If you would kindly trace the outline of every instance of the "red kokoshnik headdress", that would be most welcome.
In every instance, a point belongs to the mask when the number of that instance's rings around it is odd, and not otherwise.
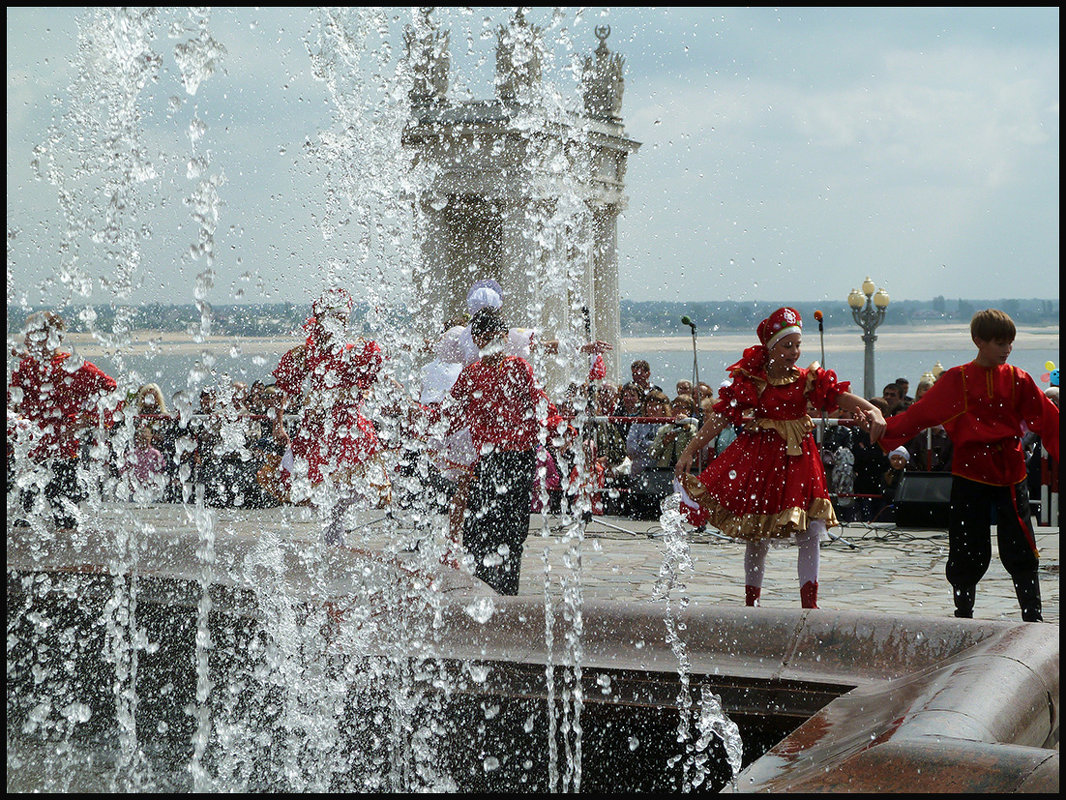
[[[760,341],[767,349],[772,348],[775,343],[785,336],[794,333],[802,333],[802,321],[799,313],[795,309],[787,307],[781,307],[759,324],[757,331]]]
[[[750,374],[760,374],[764,371],[770,349],[782,338],[790,334],[802,332],[802,321],[799,312],[789,307],[781,307],[759,323],[757,333],[760,343],[745,350],[740,360],[728,368],[729,373],[738,368]]]

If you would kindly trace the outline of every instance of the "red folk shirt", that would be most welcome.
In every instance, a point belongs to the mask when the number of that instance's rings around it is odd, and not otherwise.
[[[308,474],[311,481],[316,484],[324,478],[322,468],[327,464],[351,466],[362,463],[378,451],[378,440],[373,423],[361,413],[362,396],[376,381],[383,362],[382,348],[373,340],[360,340],[356,343],[333,343],[313,335],[309,336],[302,354],[288,353],[274,373],[278,380],[277,385],[288,393],[298,393],[307,383],[307,394],[292,446],[294,456],[306,459],[309,465]]]
[[[904,444],[921,430],[942,424],[953,444],[952,474],[977,482],[999,486],[1014,485],[1026,478],[1026,466],[1021,441],[1023,423],[1039,435],[1053,458],[1058,461],[1059,412],[1026,372],[1010,365],[984,367],[973,362],[944,372],[918,402],[913,403],[906,411],[888,418],[885,436],[878,442],[886,452]]]
[[[77,433],[84,418],[94,419],[97,413],[97,403],[102,397],[116,388],[116,381],[87,360],[73,371],[65,364],[71,353],[56,353],[45,366],[31,356],[24,356],[12,373],[7,395],[7,403],[16,409],[20,415],[37,424],[40,430],[39,444],[30,453],[32,458],[40,460],[51,457],[76,458],[79,454],[80,444]]]
[[[291,397],[299,397],[303,388],[303,383],[307,375],[306,356],[307,343],[295,347],[283,354],[278,365],[272,373],[276,380],[276,386]]]
[[[476,452],[483,453],[490,446],[500,450],[519,451],[534,449],[539,444],[538,433],[541,424],[537,417],[537,405],[541,398],[547,399],[546,394],[535,384],[531,365],[520,357],[503,355],[486,358],[464,367],[451,390],[451,395],[458,403],[452,414],[452,431],[468,425]]]
[[[316,336],[311,335],[305,343],[286,352],[273,372],[276,382],[276,386],[291,396],[298,396],[305,392],[321,392],[325,390],[354,389],[365,392],[375,381],[383,363],[382,349],[375,340],[361,340],[357,343],[348,343],[335,347],[319,342]],[[310,384],[305,386],[309,378]]]

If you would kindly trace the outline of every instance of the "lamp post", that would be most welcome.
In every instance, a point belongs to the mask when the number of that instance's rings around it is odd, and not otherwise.
[[[876,289],[874,282],[868,276],[863,283],[861,290],[853,289],[848,297],[848,303],[852,311],[853,318],[863,331],[863,340],[865,347],[864,374],[864,394],[866,398],[875,397],[874,367],[873,350],[877,337],[874,332],[884,319],[886,309],[890,300],[888,293],[883,289]]]

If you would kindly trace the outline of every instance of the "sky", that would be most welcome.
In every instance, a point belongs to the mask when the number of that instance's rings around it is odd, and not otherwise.
[[[528,18],[543,29],[554,60],[545,74],[564,97],[575,96],[571,64],[596,48],[595,26],[610,24],[609,48],[625,57],[624,132],[642,145],[630,158],[618,240],[621,296],[633,300],[764,300],[841,302],[867,276],[897,299],[1059,298],[1059,9],[589,8],[579,10],[533,9]],[[195,302],[306,302],[324,281],[323,263],[343,261],[367,239],[405,228],[403,221],[346,219],[326,145],[344,118],[327,82],[313,76],[312,57],[323,30],[319,11],[289,8],[217,8],[202,19],[186,9],[153,11],[144,22],[144,50],[138,86],[79,57],[79,24],[99,48],[107,29],[90,27],[86,8],[8,8],[7,13],[7,94],[8,300],[17,303]],[[450,32],[451,98],[491,97],[496,27],[509,19],[510,8],[438,8],[434,19]],[[389,9],[378,20],[354,26],[367,42],[342,86],[391,85],[411,9]],[[223,49],[198,84],[183,81],[177,53],[202,26]],[[381,137],[390,127],[373,121],[373,145],[348,186],[371,198],[376,186],[358,184],[369,173],[400,181]],[[107,125],[92,116],[117,91],[132,99],[130,107],[111,105]],[[369,255],[398,258],[375,243]]]

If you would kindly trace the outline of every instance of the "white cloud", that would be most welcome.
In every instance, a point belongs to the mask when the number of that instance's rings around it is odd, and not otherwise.
[[[681,287],[709,295],[761,295],[782,276],[817,269],[820,281],[852,282],[858,264],[894,277],[896,296],[988,291],[973,275],[996,276],[1009,242],[1013,257],[1030,265],[1014,284],[1020,294],[1044,294],[1058,283],[1058,38],[1047,26],[1051,10],[895,9],[791,9],[622,9],[588,11],[566,31],[572,50],[555,54],[564,73],[568,55],[593,49],[592,26],[611,23],[610,47],[627,58],[624,120],[628,133],[645,144],[632,158],[627,176],[630,207],[620,226],[623,292],[670,297]],[[303,141],[335,123],[324,85],[312,78],[305,43],[319,19],[310,9],[213,9],[210,30],[228,49],[220,69],[193,98],[183,94],[170,65],[175,40],[162,35],[155,44],[168,66],[154,94],[181,96],[180,110],[154,112],[144,138],[156,152],[181,160],[190,148],[183,129],[194,111],[206,121],[213,164],[226,172],[219,236],[243,262],[236,272],[261,268],[278,297],[300,281],[281,268],[290,260],[306,263],[321,248],[312,225],[326,199],[320,175],[299,155]],[[40,252],[48,252],[41,209],[56,202],[54,189],[33,180],[28,167],[32,146],[43,140],[72,75],[76,11],[22,8],[8,11],[8,225],[26,231],[10,257],[19,276],[31,274]],[[452,30],[453,82],[474,97],[489,96],[496,26],[508,9],[440,10]],[[397,32],[411,10],[389,10],[387,23]],[[182,182],[165,188],[180,199]],[[701,265],[698,285],[691,282],[695,264]],[[400,51],[399,37],[392,35],[393,57]],[[218,278],[217,287],[231,286],[231,276]]]

